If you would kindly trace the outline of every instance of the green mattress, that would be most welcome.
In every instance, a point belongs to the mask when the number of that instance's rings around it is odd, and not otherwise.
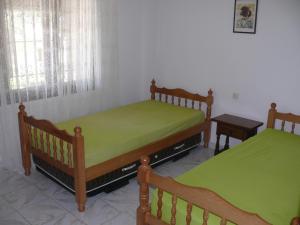
[[[205,116],[202,111],[180,107],[169,104],[150,100],[144,101],[89,115],[56,124],[58,128],[67,130],[72,135],[75,126],[81,126],[84,138],[85,154],[85,163],[87,168],[133,150],[181,131],[193,126],[200,122],[204,121]]]
[[[176,178],[177,181],[184,184],[194,186],[204,187],[214,191],[236,206],[244,210],[258,214],[273,225],[288,225],[293,217],[300,215],[300,177],[299,173],[300,169],[300,136],[272,129],[267,129],[254,137],[211,159],[180,176]],[[186,203],[180,200],[177,204],[177,225],[185,224],[186,207]],[[170,222],[171,200],[169,194],[164,193],[163,204],[163,219]],[[192,216],[192,225],[196,225],[202,224],[202,210],[194,206]],[[156,215],[157,192],[153,192],[152,213]],[[220,224],[220,219],[210,214],[209,224],[212,225]]]

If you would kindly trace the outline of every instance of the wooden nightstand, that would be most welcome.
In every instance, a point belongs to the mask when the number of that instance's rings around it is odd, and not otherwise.
[[[228,149],[229,147],[229,137],[235,138],[243,141],[257,134],[257,128],[263,125],[263,123],[261,122],[248,119],[232,115],[227,114],[223,114],[223,115],[218,116],[211,119],[213,121],[217,122],[217,132],[216,130],[217,138],[215,150],[215,155],[219,154],[221,151],[219,150],[219,146],[220,136],[222,135],[226,135],[226,140],[224,148],[222,151]]]

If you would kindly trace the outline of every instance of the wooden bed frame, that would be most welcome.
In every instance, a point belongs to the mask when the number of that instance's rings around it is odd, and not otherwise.
[[[177,198],[181,198],[187,202],[186,217],[186,225],[191,225],[191,214],[193,205],[203,209],[203,225],[207,224],[210,213],[217,215],[221,218],[220,225],[226,225],[228,221],[235,224],[248,225],[271,225],[269,223],[259,216],[259,215],[247,212],[232,205],[216,193],[210,190],[204,188],[188,186],[177,182],[171,178],[160,176],[154,173],[149,164],[149,159],[146,155],[141,158],[141,165],[138,171],[138,181],[140,185],[140,189],[139,206],[137,210],[137,225],[176,225],[176,208]],[[267,127],[270,128],[275,129],[275,122],[277,119],[282,121],[281,125],[281,129],[283,132],[286,121],[292,123],[291,133],[294,133],[295,125],[300,123],[300,115],[296,115],[291,113],[283,113],[277,112],[275,103],[272,103],[269,111]],[[169,192],[172,196],[172,206],[170,223],[166,223],[161,220],[162,216],[162,200],[163,192]],[[151,214],[149,198],[149,186],[151,185],[158,189],[157,215],[155,216]],[[296,217],[291,220],[291,225],[300,225],[300,217]]]
[[[170,89],[157,87],[153,79],[150,89],[152,100],[157,100],[184,107],[188,107],[195,108],[197,103],[201,111],[201,103],[207,104],[205,122],[199,123],[192,127],[160,140],[104,162],[88,168],[85,167],[84,138],[80,127],[74,127],[74,135],[68,133],[64,130],[60,130],[51,122],[47,120],[38,120],[31,116],[29,117],[25,111],[25,106],[21,103],[19,107],[19,111],[18,116],[23,168],[24,168],[26,177],[30,175],[31,165],[31,156],[43,161],[52,167],[70,176],[74,179],[74,183],[75,195],[78,208],[81,212],[85,210],[86,196],[86,186],[87,182],[131,163],[139,160],[141,156],[155,153],[162,149],[166,148],[195,135],[204,132],[204,146],[207,147],[209,143],[211,130],[211,112],[213,101],[212,91],[208,90],[208,96],[202,96],[198,94],[193,94],[181,89]],[[51,147],[53,151],[51,155]],[[67,155],[67,159],[63,158]]]

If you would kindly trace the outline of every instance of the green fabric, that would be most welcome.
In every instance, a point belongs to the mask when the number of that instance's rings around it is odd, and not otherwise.
[[[288,225],[293,217],[300,215],[300,181],[299,177],[300,165],[299,161],[300,157],[300,136],[271,129],[266,130],[229,150],[216,156],[182,175],[176,178],[178,182],[189,185],[194,186],[204,187],[214,191],[236,206],[247,211],[256,213],[272,224],[277,225]],[[180,200],[177,204],[177,225],[185,224],[186,207],[186,203]],[[171,202],[170,195],[164,193],[164,200],[163,217],[166,221],[170,221]],[[202,224],[202,210],[195,207],[192,214],[193,221],[191,225]],[[214,225],[219,224],[220,219],[210,214],[209,224]],[[154,200],[152,206],[153,212],[156,216],[156,211],[157,193],[154,193]]]
[[[161,102],[149,100],[120,107],[91,115],[85,116],[71,120],[56,124],[61,129],[66,129],[71,135],[75,126],[80,126],[83,132],[85,149],[85,159],[86,167],[92,166],[153,142],[193,126],[200,122],[204,121],[204,113],[201,111],[176,106]]]

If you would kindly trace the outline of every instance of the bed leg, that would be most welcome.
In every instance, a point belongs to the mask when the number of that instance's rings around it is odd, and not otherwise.
[[[151,171],[151,167],[149,165],[149,161],[150,163],[149,157],[145,156],[141,158],[141,165],[138,170],[138,181],[140,185],[139,203],[140,203],[139,207],[137,209],[137,218],[136,225],[146,225],[145,220],[145,215],[151,211],[150,209],[149,202],[149,186],[147,182],[148,176],[148,175]]]
[[[26,114],[25,110],[25,106],[21,103],[19,107],[18,119],[19,123],[20,144],[21,148],[22,158],[22,163],[25,173],[26,176],[29,176],[31,172],[31,159],[29,147],[29,142],[26,130],[26,126],[24,121],[24,117],[28,115]]]
[[[84,140],[82,135],[81,134],[81,128],[79,127],[74,128],[75,134],[73,144],[73,148],[74,154],[73,152],[74,160],[74,181],[75,189],[76,201],[78,206],[78,210],[81,212],[85,211],[86,195],[86,182],[85,167],[84,146]]]
[[[213,91],[210,89],[209,88],[207,99],[207,103],[206,120],[207,126],[204,132],[204,147],[207,148],[208,148],[210,140],[211,132],[211,119],[212,105],[214,100],[213,97]]]
[[[206,129],[204,131],[204,148],[208,148],[209,146],[210,139],[211,133],[211,122],[209,121],[207,121],[208,124]]]

